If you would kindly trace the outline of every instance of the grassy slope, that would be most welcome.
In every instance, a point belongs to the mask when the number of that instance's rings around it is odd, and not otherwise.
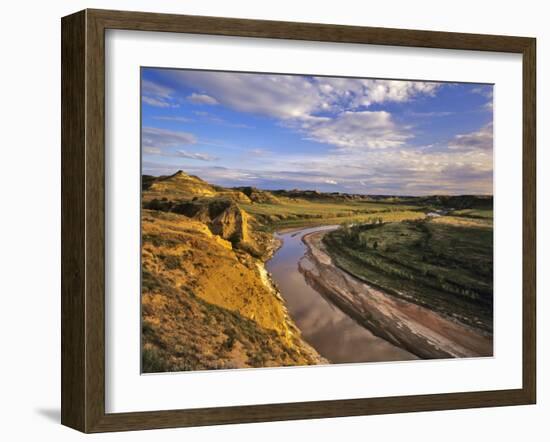
[[[433,221],[443,224],[492,227],[492,220],[464,212],[470,205],[478,211],[491,209],[485,202],[479,202],[471,197],[454,199],[368,198],[345,195],[329,195],[312,192],[267,192],[252,188],[227,189],[212,185],[196,177],[180,172],[168,177],[143,177],[143,240],[142,257],[143,367],[146,372],[221,368],[311,364],[317,362],[316,355],[303,342],[286,315],[283,302],[264,284],[258,266],[270,253],[272,231],[283,228],[348,223],[390,222],[425,219],[425,212],[440,207],[454,207],[453,216],[440,217]],[[434,296],[423,301],[436,304],[441,301]]]
[[[245,253],[233,249],[231,244],[214,234],[202,223],[178,214],[144,210],[142,216],[142,333],[144,345],[143,360],[144,372],[176,370],[310,364],[315,362],[296,335],[286,318],[286,312],[283,305],[271,290],[263,283],[255,260]]]
[[[472,218],[489,219],[493,220],[493,210],[485,209],[464,209],[460,210],[455,210],[450,213],[450,215],[464,217]]]
[[[336,224],[346,221],[369,221],[373,217],[393,220],[422,218],[426,216],[415,207],[380,202],[348,201],[342,199],[310,200],[277,196],[255,189],[226,189],[213,186],[199,178],[180,172],[168,177],[144,179],[142,223],[142,283],[143,364],[145,372],[212,368],[311,364],[317,361],[316,356],[303,342],[287,317],[283,301],[264,284],[258,266],[269,253],[271,235],[266,233],[281,227],[322,224]]]
[[[488,217],[484,218],[480,217],[469,217],[462,215],[456,216],[451,215],[447,216],[443,216],[432,219],[432,223],[439,224],[450,225],[458,227],[473,228],[479,228],[492,230],[493,226],[493,219]]]
[[[492,332],[492,302],[493,298],[492,275],[493,270],[492,243],[492,229],[471,224],[466,225],[455,225],[442,217],[425,222],[408,222],[340,229],[327,235],[324,240],[329,252],[339,266],[356,276],[385,289],[392,293],[451,316],[463,322]]]
[[[385,221],[398,221],[406,219],[420,219],[426,215],[417,207],[409,205],[359,201],[310,200],[279,197],[279,204],[238,203],[240,207],[260,221],[265,229],[271,231],[283,228],[322,225],[339,224],[344,222],[359,223],[381,218]]]

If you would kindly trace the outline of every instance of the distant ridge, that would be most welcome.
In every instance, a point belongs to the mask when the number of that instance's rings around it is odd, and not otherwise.
[[[213,196],[217,193],[213,186],[196,176],[190,175],[180,170],[175,173],[175,174],[167,176],[162,176],[149,180],[147,189],[151,192],[170,193],[181,198],[187,196]]]

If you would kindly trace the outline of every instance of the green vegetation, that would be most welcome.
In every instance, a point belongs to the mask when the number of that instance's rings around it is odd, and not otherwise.
[[[272,232],[283,229],[321,225],[344,225],[341,229],[325,235],[325,243],[336,264],[346,271],[397,296],[402,297],[487,331],[492,331],[492,197],[460,196],[405,197],[385,196],[370,196],[301,190],[283,191],[266,191],[251,187],[225,188],[208,183],[198,177],[180,171],[173,175],[160,177],[142,176],[142,369],[146,372],[315,364],[321,359],[303,340],[286,313],[285,305],[266,282],[262,264],[271,254],[275,245]]]
[[[333,198],[324,200],[320,199],[309,200],[305,199],[278,197],[278,204],[258,203],[238,203],[241,208],[255,217],[261,224],[262,230],[271,232],[279,229],[321,225],[339,224],[343,222],[358,223],[365,223],[379,217],[386,221],[399,221],[405,219],[419,219],[425,216],[424,212],[416,206],[381,202],[359,201],[349,201],[343,198],[339,200]]]
[[[155,178],[143,176],[143,207],[151,210],[178,213],[208,223],[214,233],[218,233],[213,226],[215,220],[229,210],[238,211],[251,215],[252,231],[267,233],[282,229],[321,225],[339,224],[343,222],[358,223],[372,222],[373,216],[381,217],[384,222],[421,219],[429,209],[415,200],[407,199],[406,203],[396,197],[372,198],[366,196],[334,193],[321,193],[314,191],[265,191],[251,187],[225,188],[211,185],[197,177],[185,174],[181,171],[171,176]],[[252,249],[254,255],[261,256],[265,238],[254,238],[245,245],[240,244],[240,248]],[[243,239],[237,235],[237,241],[225,235],[221,235],[236,245]]]
[[[493,209],[463,209],[461,210],[455,210],[449,213],[450,215],[464,217],[480,219],[493,219]]]
[[[474,209],[493,210],[493,196],[462,195],[451,196],[445,195],[432,195],[434,196],[412,197],[398,197],[394,198],[394,201],[428,207],[434,209],[458,210],[463,209]]]
[[[355,276],[396,295],[445,314],[465,323],[492,332],[493,280],[493,240],[492,229],[476,227],[465,227],[427,221],[408,222],[345,226],[325,236],[324,242],[336,265]]]

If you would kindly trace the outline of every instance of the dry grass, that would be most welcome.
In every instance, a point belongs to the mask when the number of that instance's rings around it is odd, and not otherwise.
[[[246,253],[232,248],[231,243],[212,233],[206,225],[182,215],[144,210],[142,217],[142,311],[144,351],[143,356],[144,371],[161,371],[279,365],[298,365],[315,363],[315,355],[304,345],[287,315],[283,303],[263,281],[256,260]]]
[[[438,224],[446,224],[454,226],[465,227],[485,228],[492,229],[493,227],[493,220],[488,218],[471,218],[460,216],[441,216],[441,217],[432,218],[432,222]]]
[[[169,177],[144,177],[143,208],[142,217],[142,331],[143,342],[142,363],[145,372],[315,364],[321,361],[320,356],[300,338],[299,331],[288,317],[283,301],[262,272],[263,261],[269,256],[273,246],[272,230],[317,225],[393,222],[424,219],[432,200],[387,198],[379,200],[299,192],[293,196],[288,193],[271,193],[252,188],[228,189],[210,184],[197,177],[179,172]],[[437,218],[431,222],[471,227],[492,227],[492,219],[481,219],[480,213],[465,212]],[[464,208],[470,197],[461,205],[452,200],[453,207]]]

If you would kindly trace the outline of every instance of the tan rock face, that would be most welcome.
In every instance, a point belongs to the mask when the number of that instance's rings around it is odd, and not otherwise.
[[[148,210],[142,210],[142,277],[143,340],[149,367],[154,371],[154,361],[158,361],[158,371],[212,368],[313,364],[318,356],[302,341],[287,315],[285,307],[259,269],[263,263],[244,252],[237,250],[221,235],[213,233],[210,227],[200,221],[179,214]],[[235,206],[231,206],[215,219],[220,232],[229,236],[238,235],[241,240],[247,238],[247,215]]]
[[[246,251],[256,257],[265,257],[270,240],[270,236],[260,232],[255,232],[251,225],[256,220],[239,207],[239,203],[249,204],[252,202],[245,193],[235,189],[227,189],[211,185],[196,177],[179,172],[169,177],[148,178],[148,186],[143,192],[143,208],[180,214],[201,222],[209,227],[213,233],[230,242],[236,247]]]
[[[258,189],[254,187],[242,187],[238,189],[240,192],[248,197],[249,202],[260,203],[279,204],[280,200],[272,194],[268,192]]]
[[[211,222],[212,232],[222,237],[235,243],[242,242],[249,242],[248,227],[248,215],[242,210],[235,205],[231,205],[221,213]]]

